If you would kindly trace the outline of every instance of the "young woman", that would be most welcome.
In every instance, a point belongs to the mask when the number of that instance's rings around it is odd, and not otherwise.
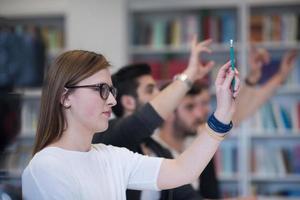
[[[167,159],[148,157],[133,153],[126,149],[101,144],[93,145],[91,143],[94,133],[103,131],[107,129],[112,107],[115,103],[116,90],[112,85],[111,77],[108,69],[109,64],[102,55],[86,51],[76,50],[67,52],[58,57],[48,72],[42,93],[41,108],[33,157],[23,174],[22,179],[23,195],[25,199],[103,199],[107,200],[114,199],[122,200],[126,198],[125,192],[127,188],[141,190],[158,190],[174,188],[191,182],[197,178],[212,157],[221,141],[232,127],[231,120],[235,107],[234,99],[237,95],[240,83],[237,72],[230,71],[230,62],[226,63],[219,71],[216,83],[217,109],[208,121],[206,129],[184,153],[176,159]],[[230,87],[233,77],[236,78],[235,92],[232,94]],[[178,84],[185,84],[183,79],[177,80]]]

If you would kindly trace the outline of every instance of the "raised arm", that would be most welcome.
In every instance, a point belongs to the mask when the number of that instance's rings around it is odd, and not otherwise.
[[[240,94],[236,101],[237,110],[240,110],[234,114],[233,119],[234,124],[237,125],[257,111],[260,107],[272,97],[276,91],[288,77],[294,67],[296,55],[296,51],[293,50],[286,53],[283,57],[281,62],[279,71],[268,81],[263,85],[259,87],[255,87],[244,84],[241,88]],[[250,54],[250,59],[251,71],[248,77],[247,76],[247,80],[251,85],[255,85],[261,77],[261,73],[263,64],[269,62],[270,58],[268,52],[265,50],[261,50],[251,55]]]
[[[150,103],[160,116],[164,119],[166,119],[170,113],[174,111],[176,107],[189,89],[188,85],[181,81],[177,80],[174,81],[167,87],[158,94]],[[203,52],[211,53],[210,45],[212,40],[209,39],[202,42],[198,43],[195,36],[192,41],[191,48],[191,52],[188,65],[186,69],[183,73],[187,75],[188,80],[192,83],[196,80],[202,78],[209,73],[214,65],[214,61],[210,61],[206,64],[202,64],[200,58],[200,54]]]
[[[157,183],[160,189],[167,189],[190,183],[194,180],[197,179],[208,163],[216,151],[224,135],[225,134],[218,133],[209,128],[206,128],[201,132],[189,148],[181,154],[178,158],[174,160],[164,159],[161,166]],[[240,83],[237,73],[233,72],[230,68],[230,62],[227,62],[219,71],[215,84],[216,86],[217,108],[214,114],[215,118],[221,123],[228,126],[231,120],[235,110],[235,105],[234,98],[237,97],[238,92]],[[236,74],[236,86],[234,94],[231,93],[230,85],[232,80]]]
[[[121,147],[125,147],[133,151],[136,151],[136,146],[152,134],[155,129],[162,123],[163,119],[166,119],[168,115],[174,111],[176,107],[189,89],[186,83],[176,80],[163,90],[152,100],[147,104],[141,108],[139,112],[136,112],[129,116],[122,119],[115,124],[111,124],[105,133],[95,134],[93,139],[93,143],[102,143],[109,144]],[[206,40],[202,42],[198,43],[196,37],[194,37],[191,46],[191,53],[188,66],[183,73],[187,75],[188,80],[193,83],[196,79],[202,78],[211,70],[215,63],[211,61],[206,64],[201,64],[201,60],[199,60],[200,54],[204,52],[210,53],[209,45],[211,44],[211,40]]]

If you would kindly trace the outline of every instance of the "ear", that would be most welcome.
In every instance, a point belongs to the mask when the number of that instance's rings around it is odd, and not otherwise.
[[[66,107],[66,109],[71,107],[71,104],[69,99],[68,96],[69,95],[68,90],[67,88],[64,88],[64,91],[61,96],[60,102],[63,106],[65,109]]]
[[[136,102],[135,98],[129,95],[123,95],[121,98],[121,103],[123,107],[125,112],[132,112],[136,110]]]

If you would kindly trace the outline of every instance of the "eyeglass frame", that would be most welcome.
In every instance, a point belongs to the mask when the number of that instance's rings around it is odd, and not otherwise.
[[[83,85],[66,86],[65,87],[66,89],[70,89],[87,88],[98,88],[98,91],[100,96],[103,100],[107,100],[109,96],[110,92],[112,94],[115,99],[117,95],[117,89],[113,86],[108,85],[110,84],[104,83],[99,83],[99,84]],[[103,90],[103,86],[108,86],[109,92],[107,96],[108,97],[104,97],[101,91]]]

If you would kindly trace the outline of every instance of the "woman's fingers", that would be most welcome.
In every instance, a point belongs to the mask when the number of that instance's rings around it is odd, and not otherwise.
[[[230,88],[231,84],[232,81],[235,75],[235,72],[231,70],[230,70],[229,74],[226,75],[223,85],[225,88]]]
[[[234,87],[233,97],[236,98],[240,90],[240,82],[241,84],[239,77],[237,76],[235,76],[235,89]]]
[[[207,39],[203,41],[198,44],[198,45],[203,46],[207,46],[211,44],[212,43],[212,39]]]
[[[227,72],[230,66],[230,61],[229,61],[223,65],[219,70],[216,78],[215,84],[218,85],[222,85],[225,79],[226,75]]]
[[[192,50],[196,47],[197,43],[197,37],[195,33],[192,37],[191,44],[191,50]]]

